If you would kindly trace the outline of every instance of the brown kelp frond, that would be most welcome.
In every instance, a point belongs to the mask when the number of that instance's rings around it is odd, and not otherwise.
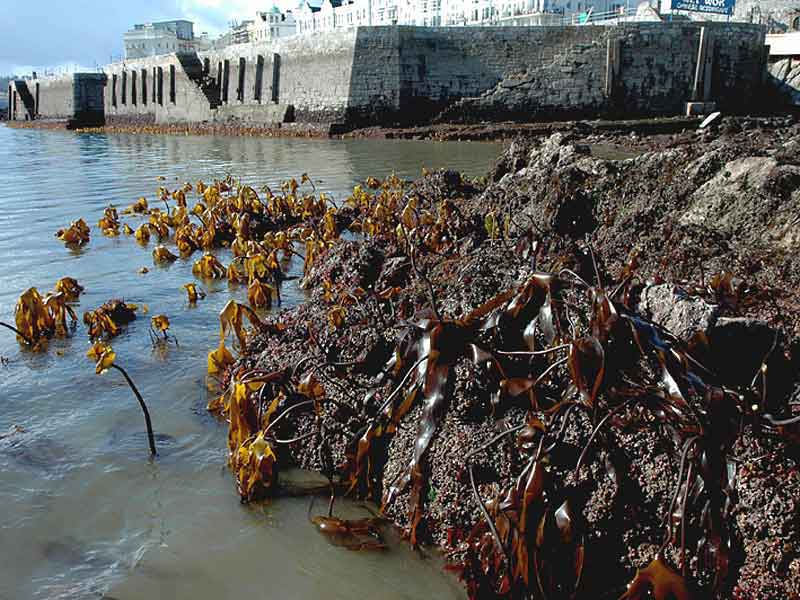
[[[96,363],[96,372],[98,375],[106,373],[110,369],[114,369],[121,373],[137,399],[142,410],[145,421],[148,436],[148,440],[151,456],[155,457],[157,454],[154,435],[149,411],[138,389],[125,369],[115,363],[116,355],[113,349],[109,344],[102,342],[95,342],[85,355]]]
[[[195,304],[199,299],[203,299],[206,297],[206,293],[202,289],[198,288],[196,284],[192,283],[188,283],[183,286],[187,293],[189,304]]]
[[[75,279],[67,277],[58,281],[55,286],[56,290],[43,297],[36,288],[30,288],[19,297],[15,309],[15,327],[3,324],[16,332],[19,340],[34,349],[42,349],[47,339],[53,336],[64,337],[68,335],[70,330],[74,328],[77,322],[77,315],[69,302],[76,300],[83,289]]]
[[[427,542],[435,525],[436,486],[431,469],[433,447],[453,409],[451,405],[465,377],[480,393],[459,395],[459,420],[485,414],[501,432],[489,443],[512,447],[513,478],[489,486],[484,483],[480,455],[465,442],[463,473],[456,478],[468,486],[476,516],[472,530],[454,532],[450,558],[474,597],[585,598],[584,579],[594,563],[585,505],[599,465],[618,490],[628,485],[619,433],[654,427],[668,436],[683,464],[665,520],[663,553],[679,566],[675,572],[663,561],[640,571],[626,597],[635,598],[648,585],[657,594],[683,594],[690,587],[689,561],[709,576],[708,593],[717,594],[728,582],[734,538],[727,518],[735,503],[732,449],[736,434],[748,419],[788,441],[784,429],[797,426],[793,419],[779,419],[751,407],[765,404],[765,385],[759,374],[752,385],[732,386],[719,379],[701,346],[683,340],[639,311],[635,304],[636,261],[632,259],[616,281],[602,270],[602,257],[588,249],[584,269],[565,258],[550,271],[528,270],[520,285],[496,292],[459,316],[442,285],[450,266],[471,246],[477,257],[488,248],[501,248],[527,262],[536,250],[535,236],[523,243],[511,239],[512,221],[497,210],[482,220],[479,234],[450,199],[414,193],[395,177],[356,188],[342,206],[313,214],[286,235],[270,234],[267,251],[238,233],[232,245],[236,258],[226,272],[230,280],[248,283],[251,306],[263,306],[278,255],[298,240],[304,241],[304,283],[318,303],[314,324],[290,317],[294,335],[304,338],[305,359],[277,371],[259,372],[252,361],[267,339],[276,341],[270,352],[279,352],[285,330],[266,331],[276,320],[257,321],[251,335],[242,326],[251,313],[233,302],[223,312],[221,338],[234,335],[244,356],[237,362],[223,345],[209,355],[209,370],[230,383],[210,407],[231,419],[229,443],[232,459],[243,500],[252,500],[274,492],[277,470],[301,446],[304,457],[319,452],[318,469],[335,474],[348,494],[380,501],[384,510],[396,517],[401,510],[409,540],[416,545]],[[346,278],[332,260],[346,243],[337,238],[344,229],[358,232],[387,258],[380,279]],[[366,361],[336,358],[342,351],[359,355],[346,344],[351,329],[370,330],[395,342]],[[387,454],[400,430],[415,432],[403,458],[386,478]],[[248,453],[249,444],[261,436],[270,449],[267,471],[259,472]],[[331,434],[343,440],[343,461],[332,470],[324,459]],[[281,197],[265,190],[267,210],[287,211],[294,185],[289,184]],[[320,519],[316,524],[345,534],[345,524]],[[583,423],[578,445],[565,440]],[[240,220],[234,229],[245,232],[255,220]],[[480,246],[456,241],[482,235]],[[262,362],[281,365],[281,358],[264,356]],[[354,393],[364,397],[360,403],[347,401]],[[208,202],[217,207],[223,193]]]
[[[122,300],[116,299],[112,299],[102,305],[95,310],[85,312],[83,316],[83,321],[88,327],[88,334],[90,339],[106,338],[109,339],[117,336],[121,332],[121,327],[136,319],[136,312],[140,307],[135,304],[127,303]]]
[[[84,289],[78,282],[76,279],[69,277],[65,277],[56,282],[55,291],[58,292],[63,293],[68,301],[73,302],[77,300]]]
[[[98,225],[104,235],[111,237],[119,236],[120,223],[117,211],[112,205],[104,209],[103,217],[99,220]]]
[[[90,241],[90,229],[83,219],[78,219],[72,223],[68,228],[57,231],[55,235],[58,239],[64,242],[68,245],[82,246]]]

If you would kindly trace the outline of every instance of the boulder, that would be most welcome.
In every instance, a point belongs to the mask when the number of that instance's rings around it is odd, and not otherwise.
[[[717,306],[708,304],[701,298],[691,296],[683,289],[672,284],[660,284],[645,287],[641,294],[637,310],[655,322],[661,325],[683,340],[688,340],[697,331],[707,332],[716,322],[719,311]]]

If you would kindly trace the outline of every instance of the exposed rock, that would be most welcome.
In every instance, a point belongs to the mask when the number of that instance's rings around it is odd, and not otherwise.
[[[707,332],[717,319],[719,311],[717,306],[709,304],[700,297],[692,297],[683,289],[671,284],[659,284],[645,287],[642,291],[638,309],[655,322],[661,325],[683,340],[687,340],[697,331]]]
[[[800,130],[787,127],[767,132],[763,120],[726,120],[715,131],[651,140],[638,136],[613,137],[615,144],[637,151],[634,158],[608,161],[591,155],[590,146],[607,140],[560,134],[535,143],[516,142],[501,158],[485,187],[475,188],[442,171],[414,183],[424,199],[446,199],[454,206],[446,236],[456,242],[415,256],[426,282],[411,268],[406,256],[389,242],[368,238],[337,242],[310,270],[310,301],[279,315],[283,327],[253,341],[251,363],[269,373],[296,364],[311,353],[327,360],[385,365],[421,319],[430,318],[432,297],[444,319],[460,319],[491,298],[529,279],[534,271],[569,272],[568,294],[558,308],[569,311],[562,328],[588,331],[586,282],[617,292],[614,301],[639,297],[636,309],[685,340],[698,330],[707,333],[708,345],[691,349],[698,379],[735,390],[722,398],[733,417],[734,446],[716,466],[731,485],[734,514],[723,519],[731,538],[730,566],[718,597],[723,600],[797,599],[800,567],[800,483],[796,446],[759,426],[758,414],[798,414],[788,403],[798,385],[800,317],[800,256],[786,250],[787,230],[798,212],[798,186],[792,149],[800,142]],[[618,597],[635,572],[660,552],[672,497],[681,490],[681,447],[656,415],[619,414],[606,422],[589,445],[596,422],[589,411],[575,410],[547,457],[547,476],[557,494],[581,492],[580,517],[588,523],[584,585],[576,598]],[[498,411],[492,397],[497,382],[464,354],[457,336],[443,351],[455,354],[436,425],[422,423],[423,403],[409,395],[410,408],[370,464],[378,473],[372,491],[379,499],[407,469],[416,451],[420,429],[432,435],[423,466],[429,480],[422,493],[426,539],[458,555],[461,541],[483,519],[476,496],[488,502],[501,498],[529,458],[511,435],[481,450],[501,432],[535,414],[524,394]],[[353,369],[323,386],[332,401],[319,417],[344,433],[330,441],[333,463],[344,464],[347,444],[396,387],[399,376],[376,380],[376,373]],[[328,280],[340,288],[397,286],[401,291],[387,304],[349,304],[343,327],[330,328],[321,283]],[[698,544],[704,537],[706,487],[691,494],[686,549],[688,578],[709,598],[712,575]],[[604,357],[629,365],[621,380],[635,377],[653,387],[652,366],[625,360],[635,344],[613,344]],[[558,383],[568,381],[569,369],[561,363],[537,389],[539,406],[549,407],[564,398]],[[475,334],[476,345],[497,356],[520,347],[517,330],[505,332],[499,344],[483,329]],[[320,468],[320,454],[311,442],[280,450],[287,461],[309,468]],[[769,406],[737,408],[765,363]],[[313,431],[315,414],[297,415],[282,420],[276,433],[287,438]],[[528,378],[556,360],[539,356],[532,359],[502,358],[503,365]],[[395,494],[386,514],[398,526],[410,525],[409,489]],[[500,221],[508,214],[508,237],[490,238],[485,226],[489,213]],[[473,449],[477,495],[466,478],[466,454]],[[679,565],[681,547],[673,542],[665,552],[670,565]],[[735,285],[711,285],[724,270],[736,274]],[[606,411],[613,401],[602,385],[596,406]],[[713,440],[688,455],[698,466],[702,452],[713,449]],[[690,405],[705,412],[707,397],[696,394]],[[630,290],[615,285],[629,276],[634,280]],[[701,479],[708,463],[691,471]],[[582,470],[575,463],[588,446]],[[318,373],[335,379],[335,367]],[[650,280],[671,282],[640,287]]]

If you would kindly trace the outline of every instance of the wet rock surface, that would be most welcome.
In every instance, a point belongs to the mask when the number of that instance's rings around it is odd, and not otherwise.
[[[796,158],[800,129],[794,124],[723,119],[716,131],[648,137],[558,133],[545,139],[515,140],[483,181],[468,181],[440,171],[403,187],[397,212],[415,198],[417,214],[404,234],[401,226],[335,243],[307,272],[308,302],[271,318],[238,364],[268,372],[310,367],[330,400],[321,412],[297,411],[274,428],[277,438],[310,437],[280,448],[279,463],[329,472],[349,494],[373,498],[414,543],[442,546],[473,596],[619,598],[634,574],[659,556],[685,579],[695,598],[800,598],[800,460],[797,401],[800,261],[794,249],[800,203]],[[581,548],[580,584],[572,592],[556,558]],[[548,532],[570,514],[569,547],[547,546]],[[428,210],[434,233],[412,251],[401,241],[421,229]],[[532,493],[532,456],[543,471],[545,494],[523,502]],[[365,214],[353,208],[339,211],[339,223],[367,222]],[[618,159],[594,156],[594,145],[630,152]],[[419,365],[434,350],[446,376]],[[312,434],[321,421],[329,433],[322,446]],[[515,314],[536,305],[536,312],[519,322]],[[498,528],[500,546],[487,524],[487,513]],[[417,371],[426,376],[412,393]]]

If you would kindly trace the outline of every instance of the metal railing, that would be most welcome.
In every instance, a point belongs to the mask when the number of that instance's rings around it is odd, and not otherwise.
[[[528,21],[529,24],[557,26],[570,26],[611,24],[620,20],[632,20],[636,15],[636,9],[629,9],[623,6],[615,10],[599,12],[591,10],[581,13],[567,14],[535,12],[524,13],[515,10],[513,14],[496,16],[492,19],[467,23],[471,25],[481,25],[494,24],[501,25],[511,22]]]
[[[565,24],[574,25],[601,24],[600,23],[622,19],[629,19],[636,14],[636,9],[630,10],[623,6],[615,10],[609,11],[595,11],[591,9],[587,12],[574,14],[568,17],[569,22]]]

